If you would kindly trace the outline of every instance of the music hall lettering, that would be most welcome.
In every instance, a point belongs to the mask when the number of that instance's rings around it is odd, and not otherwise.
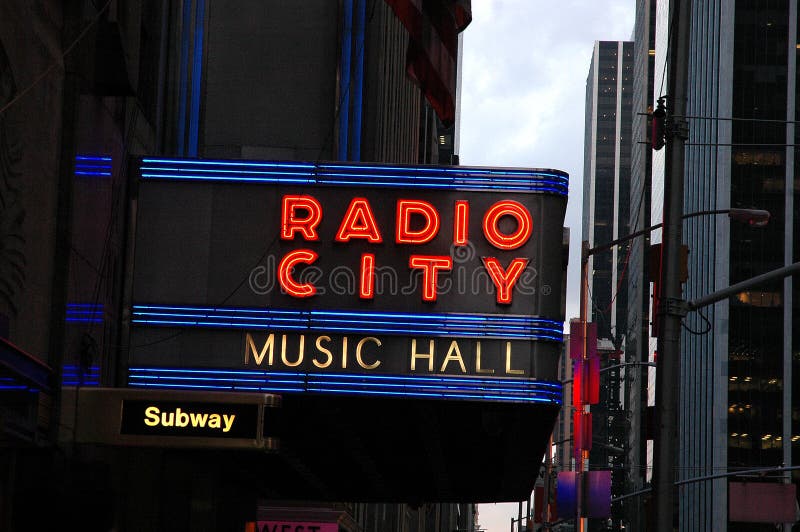
[[[530,376],[530,343],[495,339],[486,339],[410,337],[339,336],[324,334],[317,335],[290,333],[248,333],[244,335],[243,366],[268,369],[315,372],[340,372],[412,374],[436,374],[517,377]]]

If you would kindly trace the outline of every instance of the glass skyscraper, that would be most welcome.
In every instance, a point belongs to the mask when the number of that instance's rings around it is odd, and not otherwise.
[[[689,137],[686,143],[684,213],[742,208],[766,209],[772,214],[767,228],[734,222],[722,213],[686,218],[683,239],[688,248],[688,278],[682,295],[689,301],[798,260],[799,248],[795,200],[797,95],[798,25],[797,3],[783,0],[692,1],[687,113]],[[792,277],[744,290],[730,298],[686,316],[682,335],[677,480],[683,483],[678,492],[678,528],[683,531],[740,530],[775,530],[774,523],[749,523],[728,517],[739,502],[729,489],[733,482],[781,483],[800,481],[798,474],[775,472],[754,478],[729,475],[737,471],[763,467],[791,467],[800,445],[800,395],[792,381],[800,356],[800,318],[795,310],[798,297]],[[659,2],[656,24],[654,99],[661,94],[663,51],[670,40],[666,2]],[[654,155],[651,191],[654,224],[658,222],[663,195],[663,178],[656,168],[661,162]],[[760,498],[758,484],[752,497]]]
[[[611,41],[597,41],[594,47],[586,88],[584,179],[583,240],[591,247],[604,244],[630,233],[631,129],[633,90],[633,42]],[[590,456],[590,468],[612,469],[612,496],[625,494],[626,482],[623,464],[626,453],[629,425],[625,410],[623,373],[618,365],[620,353],[628,334],[626,269],[630,255],[630,246],[624,245],[590,256],[588,280],[588,319],[596,323],[605,365],[609,368],[601,373],[599,405],[592,405],[593,447]],[[615,507],[613,520],[618,523],[620,508]]]

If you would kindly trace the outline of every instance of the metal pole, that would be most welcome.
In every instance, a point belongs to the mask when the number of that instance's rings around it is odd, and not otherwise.
[[[714,292],[694,301],[690,302],[688,306],[688,310],[695,310],[709,305],[736,294],[747,288],[749,288],[771,280],[784,278],[800,272],[800,262],[796,262],[792,264],[754,277],[720,290]]]
[[[580,322],[583,329],[582,354],[582,358],[586,361],[588,350],[588,272],[590,251],[588,241],[583,241],[582,246],[581,279],[580,308]],[[582,517],[584,504],[583,495],[583,489],[584,471],[588,465],[586,462],[588,459],[588,452],[581,449],[577,459],[576,469],[577,475],[576,490],[577,488],[576,500],[578,527],[579,532],[586,532],[588,529],[588,519]],[[573,440],[573,446],[577,443]]]
[[[691,7],[691,0],[671,0],[670,5],[671,37],[669,75],[668,119],[672,118],[666,144],[664,226],[662,250],[661,286],[661,299],[659,307],[659,329],[656,380],[656,438],[654,444],[654,477],[655,531],[660,532],[673,532],[674,486],[677,436],[677,406],[679,394],[681,320],[687,307],[681,298],[680,267],[682,234],[683,194],[685,141],[688,136],[686,121],[681,117],[686,115],[686,95]]]
[[[531,494],[530,493],[526,502],[526,529],[530,527],[528,525],[532,522],[531,509],[531,498],[533,495],[533,491]]]
[[[551,473],[552,475],[552,458],[551,454],[553,446],[552,432],[548,444],[548,450],[545,456],[545,461],[544,490],[544,499],[542,507],[542,521],[545,523],[549,523],[550,519],[550,515],[549,508],[551,503],[550,498],[551,489],[550,488],[552,480]]]
[[[800,470],[800,466],[777,466],[773,467],[767,467],[725,472],[682,480],[675,483],[675,486],[680,486],[688,484],[700,482],[722,478],[756,474],[761,475],[770,472],[783,472]],[[641,490],[637,491],[610,499],[612,503],[652,492],[652,488],[646,488]]]

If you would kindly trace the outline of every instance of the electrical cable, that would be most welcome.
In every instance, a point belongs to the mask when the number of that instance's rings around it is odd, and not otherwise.
[[[688,332],[694,335],[701,336],[706,334],[711,331],[713,327],[711,323],[708,319],[702,312],[700,309],[695,310],[699,316],[705,321],[707,328],[703,331],[696,331],[690,328],[685,322],[685,320],[681,320],[681,324],[684,329]]]
[[[87,35],[89,31],[100,19],[111,4],[113,0],[108,0],[89,23],[73,41],[70,45],[65,48],[60,57],[62,62],[54,62],[34,79],[26,88],[21,91],[5,105],[0,110],[0,115],[15,104],[24,96],[43,80],[52,70],[61,65],[66,57],[83,38]]]

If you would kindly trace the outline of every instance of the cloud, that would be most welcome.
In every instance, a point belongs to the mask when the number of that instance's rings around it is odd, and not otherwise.
[[[571,230],[571,249],[567,317],[578,316],[577,278],[581,230],[584,119],[586,82],[595,40],[629,40],[632,33],[634,9],[633,0],[608,0],[604,1],[566,0],[555,2],[540,0],[478,0],[472,3],[474,21],[465,31],[461,101],[460,160],[463,165],[540,167],[564,170],[570,174],[570,195],[566,224]]]

